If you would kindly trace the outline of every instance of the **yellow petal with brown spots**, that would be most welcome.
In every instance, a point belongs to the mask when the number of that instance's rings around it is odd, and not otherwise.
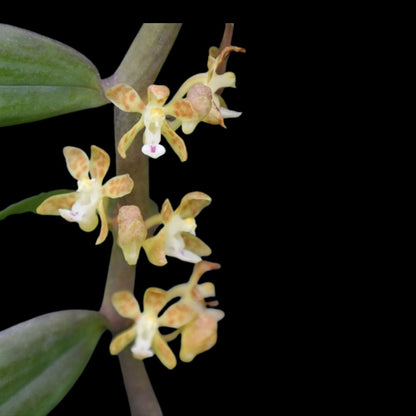
[[[101,184],[108,170],[110,165],[110,158],[107,152],[102,149],[98,147],[93,145],[91,148],[91,156],[89,166],[89,170],[92,178],[96,179]]]
[[[139,318],[141,314],[139,305],[137,301],[132,293],[128,291],[120,291],[114,293],[112,297],[112,303],[117,312],[123,317],[128,318],[135,320]]]
[[[84,179],[89,178],[89,159],[85,152],[77,147],[68,146],[63,149],[64,155],[66,162],[67,167],[70,173],[75,179],[80,180]]]
[[[43,215],[59,215],[59,209],[70,209],[74,203],[75,203],[79,196],[78,192],[71,192],[71,193],[55,195],[48,198],[39,205],[36,210],[37,213]]]
[[[131,192],[134,186],[134,183],[129,174],[120,175],[112,178],[102,187],[102,196],[105,197],[115,198],[119,198],[128,194]]]
[[[136,335],[136,328],[134,324],[133,326],[117,335],[118,336],[114,337],[110,345],[110,352],[112,355],[116,355],[120,353],[123,349],[135,339]]]

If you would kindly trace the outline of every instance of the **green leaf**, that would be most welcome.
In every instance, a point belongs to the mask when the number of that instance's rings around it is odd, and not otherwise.
[[[26,213],[29,212],[36,213],[36,208],[45,200],[51,196],[64,193],[75,192],[72,190],[54,190],[56,191],[44,192],[39,194],[25,199],[19,202],[15,203],[0,211],[0,220],[4,219],[10,215]]]
[[[40,416],[47,415],[62,399],[68,392],[81,374],[94,350],[105,328],[105,321],[102,315],[97,312],[82,310],[69,310],[47,314],[22,323],[0,332],[0,415],[15,416]]]
[[[35,33],[9,25],[0,24],[0,126],[4,126],[24,123],[42,119],[80,110],[99,106],[109,103],[102,90],[100,76],[94,65],[83,55],[72,48],[59,42]]]

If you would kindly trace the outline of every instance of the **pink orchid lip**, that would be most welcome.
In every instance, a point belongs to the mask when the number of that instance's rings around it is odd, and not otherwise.
[[[157,146],[155,145],[151,145],[150,147],[151,153],[155,153],[157,148]]]

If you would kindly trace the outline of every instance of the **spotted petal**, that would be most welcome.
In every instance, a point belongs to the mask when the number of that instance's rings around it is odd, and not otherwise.
[[[152,348],[159,359],[162,363],[164,365],[169,369],[173,369],[176,365],[177,361],[175,356],[170,348],[159,332],[157,332],[153,338],[152,344]]]
[[[123,317],[135,320],[139,318],[141,314],[139,305],[137,301],[132,293],[128,291],[121,291],[113,294],[112,299],[112,303],[117,312]]]
[[[169,299],[168,292],[162,289],[153,287],[146,290],[144,297],[143,303],[144,305],[144,309],[146,313],[151,313],[156,316],[158,315],[161,310],[165,306]]]
[[[70,173],[74,178],[78,180],[87,179],[89,176],[89,159],[85,152],[81,149],[74,147],[68,146],[63,149],[65,160],[66,158],[66,164],[68,169]]]
[[[165,229],[161,229],[156,236],[146,239],[143,244],[143,247],[150,262],[155,265],[160,266],[167,264],[167,261],[165,253]]]
[[[133,190],[134,183],[129,174],[120,175],[112,178],[102,187],[102,196],[105,197],[115,198],[119,198],[128,194]]]
[[[102,149],[98,147],[93,145],[91,148],[91,155],[89,167],[89,170],[92,178],[96,179],[101,184],[109,168],[110,164],[110,158],[108,154]]]
[[[136,335],[136,327],[134,324],[133,326],[117,335],[118,336],[114,337],[110,345],[110,352],[112,355],[116,355],[120,353],[123,349],[135,339]]]
[[[74,203],[75,203],[79,196],[78,192],[71,192],[71,193],[55,195],[48,198],[39,205],[36,210],[37,213],[43,215],[60,215],[59,210],[62,209],[70,209]]]
[[[187,194],[183,197],[179,206],[177,210],[182,218],[193,218],[197,216],[203,208],[211,203],[211,198],[207,195],[201,192],[192,192]]]
[[[136,136],[139,132],[144,126],[144,119],[142,116],[139,121],[128,131],[122,136],[118,144],[118,151],[120,155],[122,158],[126,158],[126,152],[131,145]]]
[[[182,302],[177,302],[168,308],[159,319],[159,326],[165,326],[173,328],[179,328],[189,323],[193,319],[195,318],[197,314],[195,310],[188,305]]]
[[[185,249],[199,256],[209,256],[212,252],[209,246],[207,245],[200,239],[191,233],[183,232],[182,231],[181,236],[185,244]]]
[[[165,138],[174,151],[178,156],[182,162],[186,161],[188,156],[186,146],[182,138],[171,128],[166,121],[162,126],[162,133]]]
[[[118,84],[113,87],[107,90],[106,93],[107,98],[115,105],[122,110],[126,112],[144,112],[145,106],[139,95],[133,88],[126,84]]]

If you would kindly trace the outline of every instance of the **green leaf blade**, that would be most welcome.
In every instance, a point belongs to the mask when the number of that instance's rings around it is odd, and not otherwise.
[[[23,29],[8,25],[0,24],[0,126],[5,126],[29,122],[89,108],[97,107],[109,103],[102,90],[100,76],[94,65],[83,55],[72,48],[59,42],[38,34]]]
[[[51,196],[59,194],[74,192],[73,190],[68,190],[65,189],[61,190],[57,190],[48,192],[44,192],[34,196],[30,197],[18,202],[11,205],[0,211],[0,220],[4,220],[6,218],[11,215],[20,214],[31,212],[32,213],[36,213],[36,208],[44,201]]]
[[[102,315],[97,312],[80,310],[71,310],[52,313],[32,319],[0,332],[0,414],[15,416],[44,416],[50,412],[68,392],[81,374],[94,350],[105,328],[105,321]]]

